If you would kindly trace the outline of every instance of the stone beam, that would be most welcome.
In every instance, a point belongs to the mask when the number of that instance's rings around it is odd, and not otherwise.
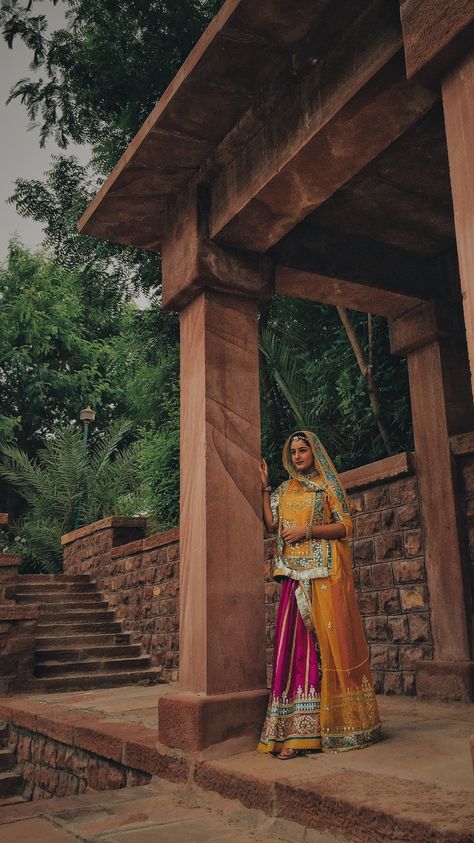
[[[338,50],[333,48],[321,63],[315,58],[302,77],[282,82],[258,108],[249,110],[217,149],[214,164],[218,172],[211,185],[210,236],[228,245],[260,252],[266,251],[395,140],[432,107],[437,95],[406,80],[399,19],[393,20],[391,3],[370,4],[371,14],[358,21]]]
[[[166,225],[166,201],[187,183],[212,154],[215,147],[253,104],[268,81],[280,73],[289,74],[296,58],[305,50],[306,41],[328,7],[333,5],[332,0],[299,0],[297,15],[284,0],[226,0],[207,28],[93,200],[78,223],[81,233],[158,252]],[[357,7],[362,0],[350,0]],[[343,9],[347,1],[338,3]],[[337,20],[342,16],[339,8]]]
[[[473,47],[474,35],[474,5],[471,0],[406,0],[401,0],[400,8],[407,72],[408,78],[415,78],[424,84],[439,86],[441,78],[448,68]]]
[[[275,278],[275,292],[290,296],[316,301],[325,304],[347,307],[351,309],[393,318],[402,314],[421,303],[420,299],[381,289],[377,289],[363,284],[284,267],[276,267]]]
[[[301,223],[275,246],[271,253],[275,263],[276,291],[281,293],[319,301],[323,303],[346,306],[354,309],[390,317],[395,317],[417,305],[422,301],[442,297],[444,282],[442,261],[407,251],[363,236],[346,234],[320,227],[309,218]]]
[[[269,256],[222,248],[208,238],[208,200],[206,188],[193,183],[177,198],[169,214],[169,221],[162,248],[163,283],[162,306],[167,309],[181,310],[205,288],[261,300],[271,297],[273,290],[273,262]]]

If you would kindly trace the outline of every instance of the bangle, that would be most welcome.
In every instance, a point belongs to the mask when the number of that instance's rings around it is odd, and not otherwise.
[[[262,487],[262,493],[265,492],[270,492],[272,491],[272,487],[270,486],[265,486],[267,487]]]
[[[306,539],[307,541],[311,541],[312,537],[312,525],[310,524],[309,523],[306,527]]]

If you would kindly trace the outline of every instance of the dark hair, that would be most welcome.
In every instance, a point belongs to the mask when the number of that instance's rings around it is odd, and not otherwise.
[[[310,447],[311,447],[310,443],[307,437],[303,432],[299,431],[292,435],[290,441],[290,446],[291,448],[291,444],[295,439],[299,439],[305,442]]]

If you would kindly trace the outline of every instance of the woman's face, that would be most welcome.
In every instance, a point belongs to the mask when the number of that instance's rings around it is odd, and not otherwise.
[[[293,464],[299,473],[306,473],[312,469],[314,465],[314,460],[312,452],[308,444],[303,439],[296,439],[291,442],[291,459]]]

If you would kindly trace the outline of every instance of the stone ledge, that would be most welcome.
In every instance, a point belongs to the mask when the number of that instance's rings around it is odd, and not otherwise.
[[[456,435],[449,437],[449,442],[452,453],[456,456],[465,456],[474,453],[474,431],[462,434]]]
[[[139,539],[123,545],[119,545],[113,548],[109,551],[110,559],[114,559],[136,555],[142,553],[143,549],[143,539]]]
[[[143,539],[143,550],[150,550],[159,547],[177,542],[179,542],[180,534],[179,527],[176,527],[167,531],[150,536]]]
[[[78,539],[83,538],[105,529],[118,528],[144,527],[147,521],[146,517],[122,517],[110,516],[108,517],[65,534],[61,538],[61,544],[64,545],[70,544]]]
[[[22,560],[22,555],[16,554],[0,553],[0,567],[20,567]]]
[[[39,614],[39,610],[38,605],[21,606],[17,605],[0,605],[0,621],[13,620],[19,620],[36,619]]]
[[[179,528],[173,528],[171,530],[156,534],[112,548],[110,551],[110,558],[113,559],[134,555],[179,542]]]
[[[72,711],[62,706],[54,706],[54,716],[45,715],[42,703],[29,700],[14,702],[6,701],[0,703],[0,717],[16,728],[92,754],[121,765],[175,782],[185,782],[188,778],[190,767],[188,759],[178,750],[169,749],[158,744],[156,731],[135,723],[98,721],[96,714]]]
[[[410,475],[414,474],[414,458],[412,452],[403,452],[363,466],[344,472],[339,475],[342,484],[348,493],[357,489],[382,483]]]

